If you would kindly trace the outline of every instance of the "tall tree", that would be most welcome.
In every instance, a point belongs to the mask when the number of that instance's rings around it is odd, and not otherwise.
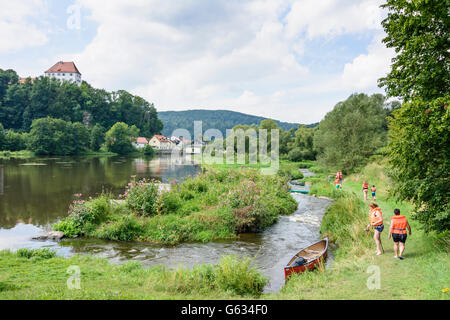
[[[385,129],[386,125],[386,109],[384,109],[384,97],[379,94],[375,94],[370,97],[364,94],[353,94],[346,101],[338,103],[331,112],[329,112],[321,122],[314,136],[314,144],[318,152],[318,160],[327,166],[347,172],[366,164],[371,156],[376,153],[379,148],[385,144],[387,133]]]
[[[127,124],[120,122],[114,125],[106,134],[106,146],[108,151],[123,155],[128,154],[134,151],[132,143],[133,132]]]
[[[448,16],[450,8],[450,0],[433,1],[425,0],[389,0],[382,6],[390,11],[383,23],[387,36],[384,40],[388,47],[395,48],[397,55],[393,60],[392,70],[388,75],[380,80],[380,85],[385,87],[389,95],[401,97],[404,103],[401,107],[396,107],[390,120],[388,149],[391,168],[390,173],[395,182],[394,193],[399,199],[412,201],[415,206],[415,217],[422,222],[425,229],[441,231],[448,230],[450,226],[450,210],[448,200],[450,196],[450,150],[448,143],[450,136],[450,126],[448,105],[450,101],[450,20]]]
[[[449,16],[450,0],[387,0],[382,7],[389,10],[387,18],[381,23],[388,36],[382,41],[390,48],[394,48],[397,54],[393,60],[392,71],[385,77],[379,80],[380,86],[385,87],[389,97],[400,97],[406,102],[415,97],[420,97],[427,100],[440,97],[449,92],[450,84],[450,21]]]

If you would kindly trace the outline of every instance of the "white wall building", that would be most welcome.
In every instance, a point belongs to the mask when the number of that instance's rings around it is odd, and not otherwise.
[[[82,81],[81,74],[77,68],[74,62],[64,62],[60,61],[44,73],[45,76],[50,77],[64,81],[68,81],[76,83],[77,85],[81,85]]]

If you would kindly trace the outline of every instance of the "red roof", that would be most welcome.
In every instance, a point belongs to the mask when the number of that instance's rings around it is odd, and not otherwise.
[[[29,78],[19,78],[18,82],[21,84],[25,84],[27,80],[28,79],[30,79],[31,83],[33,83],[35,79],[36,78],[29,77]]]
[[[61,61],[57,63],[44,73],[77,73],[81,75],[81,74],[78,70],[74,62],[63,62]]]
[[[154,137],[155,137],[161,142],[167,142],[171,141],[166,137],[161,135],[154,135]]]
[[[137,143],[140,144],[148,144],[148,142],[146,138],[144,137],[138,137],[137,139]]]

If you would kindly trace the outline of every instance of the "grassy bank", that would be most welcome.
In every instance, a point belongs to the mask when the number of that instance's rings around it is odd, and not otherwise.
[[[250,299],[259,297],[267,280],[252,266],[249,259],[238,259],[232,256],[223,257],[217,265],[200,265],[190,269],[181,267],[173,270],[160,266],[145,268],[137,262],[132,262],[119,266],[111,264],[105,259],[95,258],[91,256],[76,256],[68,258],[55,257],[51,251],[45,249],[34,251],[23,249],[15,253],[8,251],[0,251],[0,300],[14,299],[33,300],[97,299],[101,300],[144,299]],[[79,289],[69,289],[68,284],[76,285],[76,281],[71,281],[70,277],[75,275],[77,268],[80,272],[79,283]]]
[[[130,241],[134,240],[154,243],[171,244],[190,241],[206,242],[218,239],[234,238],[240,233],[261,231],[275,223],[280,215],[291,214],[297,207],[297,203],[288,192],[286,184],[287,180],[279,176],[267,176],[260,174],[258,170],[245,168],[233,170],[216,170],[212,168],[194,178],[190,178],[180,184],[173,184],[169,192],[159,192],[157,183],[150,181],[132,181],[123,197],[123,201],[116,204],[106,195],[86,201],[79,198],[69,207],[69,217],[54,226],[55,230],[63,231],[67,237],[84,236],[110,240]]]
[[[450,286],[450,275],[448,271],[450,264],[448,235],[425,234],[416,221],[411,219],[411,206],[407,203],[398,203],[389,197],[388,187],[390,183],[382,165],[370,163],[361,173],[352,175],[344,179],[343,190],[335,190],[334,185],[329,184],[325,173],[309,180],[314,181],[310,194],[323,195],[337,199],[328,209],[321,225],[321,233],[337,245],[337,250],[334,250],[335,258],[330,268],[323,272],[312,272],[295,276],[288,283],[279,293],[267,297],[275,299],[436,299],[450,299],[449,294],[441,291]],[[372,237],[373,233],[368,234],[364,229],[368,222],[368,202],[364,203],[361,188],[364,179],[377,186],[377,202],[383,211],[385,229],[382,233],[382,241],[385,252],[382,256],[375,256],[376,248]],[[412,236],[408,237],[403,261],[393,258],[393,242],[387,238],[391,218],[396,207],[408,218],[413,230]],[[370,290],[367,285],[371,278],[379,269],[380,289]]]
[[[0,159],[6,159],[4,160],[13,159],[28,159],[33,158],[36,156],[35,153],[32,152],[27,150],[22,150],[24,151],[14,151],[16,152],[8,151],[0,151]]]

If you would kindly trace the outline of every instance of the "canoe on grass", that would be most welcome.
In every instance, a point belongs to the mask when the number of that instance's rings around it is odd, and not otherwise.
[[[328,249],[328,238],[324,238],[318,242],[313,244],[297,253],[289,262],[284,270],[285,274],[285,280],[288,280],[289,276],[293,273],[299,273],[303,272],[307,270],[312,270],[318,266],[320,262],[326,258]]]

